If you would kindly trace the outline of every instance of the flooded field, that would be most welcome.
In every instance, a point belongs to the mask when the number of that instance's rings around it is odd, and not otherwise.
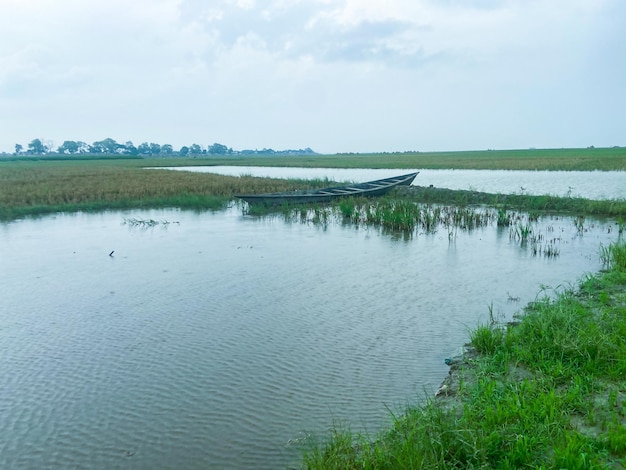
[[[279,216],[253,217],[237,206],[218,213],[197,213],[172,210],[73,214],[22,220],[0,224],[0,333],[2,373],[0,380],[0,466],[7,468],[282,468],[299,463],[302,447],[312,435],[323,435],[336,423],[349,422],[355,431],[375,432],[390,422],[389,408],[394,411],[432,395],[448,372],[444,360],[467,341],[468,331],[488,319],[490,309],[501,319],[508,319],[526,303],[556,288],[567,288],[585,274],[600,269],[599,246],[618,238],[615,222],[597,220],[544,217],[533,223],[533,231],[555,240],[559,256],[539,256],[495,224],[456,233],[452,240],[444,230],[404,237],[334,220],[320,226],[308,220],[286,220]]]

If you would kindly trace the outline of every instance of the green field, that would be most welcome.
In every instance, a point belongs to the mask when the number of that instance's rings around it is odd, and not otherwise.
[[[597,170],[626,170],[626,147],[613,148],[509,150],[450,152],[359,154],[346,154],[297,157],[235,157],[227,159],[212,158],[200,164],[278,166],[345,168],[406,168],[441,169],[492,169],[527,170],[578,170],[582,171]]]
[[[167,172],[144,169],[148,167],[211,165],[240,165],[353,168],[399,168],[517,169],[570,170],[626,170],[626,148],[568,149],[382,154],[330,155],[287,157],[246,157],[212,158],[127,159],[116,157],[23,157],[0,160],[0,220],[8,220],[27,215],[36,215],[62,211],[89,211],[115,209],[176,207],[200,210],[224,207],[238,193],[272,192],[325,186],[329,181],[307,181],[244,177],[233,177],[187,172]],[[623,201],[612,201],[605,204],[564,198],[509,197],[506,201],[499,195],[479,195],[461,191],[434,190],[410,195],[414,202],[510,205],[520,209],[572,211],[622,216],[626,214]]]

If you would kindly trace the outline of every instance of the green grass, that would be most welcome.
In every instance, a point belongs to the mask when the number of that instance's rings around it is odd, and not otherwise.
[[[281,191],[329,186],[330,182],[326,180],[311,181],[256,178],[250,176],[234,177],[203,173],[149,170],[144,167],[230,163],[303,165],[302,157],[273,159],[256,157],[250,161],[236,158],[225,161],[213,159],[91,159],[35,160],[27,158],[0,161],[0,220],[9,220],[27,215],[38,215],[62,211],[92,211],[114,209],[177,207],[198,210],[215,209],[227,206],[236,193],[253,193]],[[626,200],[592,201],[576,198],[545,196],[504,195],[419,187],[411,187],[410,191],[396,192],[399,206],[408,202],[431,203],[466,206],[479,204],[535,212],[546,211],[593,215],[606,215],[626,218]],[[415,167],[413,157],[421,159],[423,154],[407,155],[393,155],[394,161],[383,160],[390,155],[321,156],[307,162],[309,166],[360,166],[383,167],[404,164]],[[481,158],[474,151],[449,154],[429,154],[429,158],[438,158],[452,166],[462,160],[468,162],[475,157],[477,162],[487,159],[498,167],[509,165],[515,155],[528,159],[539,158],[533,153],[485,152]],[[559,160],[580,152],[580,161],[586,161],[584,155],[590,154],[599,168],[607,167],[608,162],[626,161],[623,149],[596,149],[592,150],[547,151],[545,158]],[[397,225],[406,225],[406,221],[397,220]],[[397,212],[391,218],[399,218]]]
[[[301,167],[354,168],[387,168],[462,169],[555,170],[578,170],[582,171],[601,170],[626,170],[626,147],[615,147],[611,148],[557,149],[493,150],[483,150],[448,152],[418,152],[297,156],[242,156],[190,158],[175,157],[165,158],[132,159],[115,155],[111,156],[96,155],[92,156],[10,157],[1,160],[6,162],[53,161],[96,161],[106,159],[119,162],[135,162],[134,166],[230,165]]]
[[[24,161],[0,163],[0,220],[8,220],[27,215],[38,215],[63,211],[91,211],[117,209],[175,207],[199,210],[224,208],[232,199],[234,194],[245,192],[260,192],[283,191],[306,187],[320,187],[329,183],[324,180],[307,181],[264,178],[223,176],[207,173],[197,173],[177,171],[147,170],[137,163],[147,164],[142,160],[113,160],[81,161],[64,160],[60,161]]]
[[[626,147],[613,148],[563,149],[490,150],[451,152],[421,152],[323,155],[294,157],[243,157],[215,158],[196,160],[197,164],[311,167],[350,168],[399,168],[411,169],[415,168],[432,169],[485,169],[532,170],[626,170]]]
[[[485,205],[494,207],[503,210],[519,210],[531,213],[545,212],[581,215],[589,215],[619,217],[626,218],[626,200],[622,199],[610,200],[592,200],[581,198],[563,197],[544,195],[495,194],[473,191],[413,186],[408,190],[401,193],[403,198],[422,203],[459,205],[463,206],[470,205]],[[507,221],[503,219],[502,223],[506,225]],[[506,217],[506,212],[503,212],[502,217]]]
[[[501,325],[492,321],[487,325],[480,325],[470,334],[472,349],[454,370],[445,392],[421,405],[409,406],[400,416],[394,416],[393,425],[376,436],[353,435],[344,428],[334,430],[326,443],[314,445],[304,454],[303,465],[309,469],[400,469],[556,468],[579,469],[622,468],[626,463],[626,310],[626,267],[622,263],[626,245],[622,239],[606,249],[608,271],[581,281],[579,288],[566,290],[553,298],[545,297],[530,305],[515,325]]]

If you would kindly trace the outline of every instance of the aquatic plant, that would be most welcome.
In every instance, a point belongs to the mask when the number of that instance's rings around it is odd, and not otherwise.
[[[172,222],[165,220],[158,221],[153,219],[124,218],[123,219],[122,225],[127,225],[133,227],[141,227],[146,228],[155,226],[160,225],[166,226],[170,224],[180,224],[176,221]]]
[[[530,223],[526,223],[518,222],[515,227],[510,228],[509,233],[509,239],[519,241],[522,246],[526,245],[530,239],[536,243],[539,240],[530,238],[533,233],[533,229]]]
[[[353,218],[356,212],[356,205],[353,199],[349,198],[345,198],[347,199],[342,199],[339,203],[339,207],[342,214],[344,218],[351,219]]]
[[[510,226],[512,222],[511,217],[511,215],[507,212],[506,208],[500,208],[502,209],[498,209],[497,218],[497,226],[500,227],[506,227]]]
[[[553,243],[549,243],[543,246],[543,255],[548,258],[553,258],[559,256],[560,252],[560,250]]]
[[[585,225],[585,216],[583,215],[578,215],[574,220],[574,224],[576,228],[578,233],[581,234],[584,232],[585,228],[584,223]]]
[[[600,251],[599,256],[604,268],[608,270],[617,270],[626,271],[626,242],[620,240],[619,242],[610,244],[607,246],[601,244],[599,251]]]

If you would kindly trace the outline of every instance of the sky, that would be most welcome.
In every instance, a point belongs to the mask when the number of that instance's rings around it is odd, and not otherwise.
[[[626,3],[622,0],[61,0],[0,0],[0,151],[14,152],[16,142],[26,147],[35,137],[56,148],[66,140],[92,142],[110,137],[119,142],[172,144],[175,149],[195,143],[205,146],[218,142],[236,150],[271,148],[278,150],[310,147],[321,153],[419,151],[626,146]]]

